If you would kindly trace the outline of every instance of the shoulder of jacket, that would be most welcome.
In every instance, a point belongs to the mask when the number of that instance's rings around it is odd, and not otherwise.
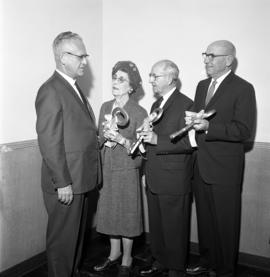
[[[193,102],[188,96],[178,90],[177,91],[177,96],[178,100],[182,102],[183,101],[187,103],[188,103],[192,104]]]

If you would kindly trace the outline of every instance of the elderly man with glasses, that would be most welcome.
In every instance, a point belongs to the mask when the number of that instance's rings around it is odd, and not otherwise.
[[[48,214],[48,220],[46,242],[48,269],[48,277],[66,276],[64,277],[79,276],[78,268],[81,256],[84,232],[86,224],[87,212],[87,193],[96,187],[99,176],[99,150],[96,124],[92,109],[86,97],[82,92],[76,81],[78,77],[83,75],[87,62],[87,55],[85,46],[80,36],[71,32],[65,32],[58,35],[53,42],[53,48],[56,65],[56,71],[39,89],[36,100],[36,106],[37,118],[36,127],[42,160],[41,182],[45,206]]]
[[[163,113],[160,119],[153,124],[153,128],[142,132],[143,140],[146,145],[146,154],[145,175],[146,179],[149,214],[150,241],[151,251],[154,259],[152,265],[140,270],[140,276],[153,276],[163,271],[168,271],[168,277],[183,277],[186,265],[187,249],[189,234],[189,214],[192,168],[192,157],[191,159],[192,148],[189,142],[187,133],[173,141],[170,140],[170,134],[185,126],[184,118],[186,109],[190,109],[193,102],[186,96],[177,89],[179,70],[174,62],[167,60],[162,60],[153,65],[149,80],[152,85],[153,91],[158,100],[152,104],[151,112],[158,107],[162,108]]]
[[[193,126],[196,131],[196,144],[197,148],[194,173],[194,192],[196,204],[200,257],[199,264],[187,268],[187,274],[192,275],[199,275],[213,270],[220,276],[230,277],[235,276],[235,265],[237,258],[240,228],[241,187],[244,165],[244,142],[251,138],[255,119],[255,93],[252,85],[236,75],[232,71],[236,52],[234,45],[230,41],[222,40],[211,43],[203,54],[206,71],[208,78],[198,83],[192,112],[187,112],[186,124],[193,122]],[[216,113],[210,118],[203,118],[203,112],[215,109]]]

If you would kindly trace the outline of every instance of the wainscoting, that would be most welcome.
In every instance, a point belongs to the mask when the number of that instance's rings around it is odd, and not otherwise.
[[[17,265],[28,260],[35,260],[35,256],[40,258],[45,249],[45,236],[47,217],[44,207],[40,184],[40,176],[41,158],[36,140],[32,140],[15,143],[0,145],[0,179],[1,183],[0,190],[0,273],[9,271]],[[270,166],[270,143],[256,142],[253,149],[246,154],[246,166],[244,178],[242,201],[242,220],[240,250],[242,256],[251,257],[256,257],[265,261],[270,259]],[[193,205],[191,225],[191,239],[192,245],[196,245],[197,241],[196,213]],[[40,259],[36,259],[41,263]]]
[[[45,250],[45,237],[47,217],[44,207],[40,183],[40,178],[41,158],[36,140],[26,141],[4,145],[0,145],[0,178],[1,182],[0,191],[0,272],[1,272],[38,254]]]

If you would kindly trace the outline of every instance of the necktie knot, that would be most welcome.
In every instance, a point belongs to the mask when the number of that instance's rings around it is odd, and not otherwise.
[[[156,102],[155,101],[151,109],[151,112],[155,109],[159,107],[160,107],[162,100],[163,102],[163,97],[162,96],[158,98]]]
[[[156,102],[156,108],[158,108],[161,104],[162,100],[163,102],[163,98],[161,95],[161,98],[160,96]]]

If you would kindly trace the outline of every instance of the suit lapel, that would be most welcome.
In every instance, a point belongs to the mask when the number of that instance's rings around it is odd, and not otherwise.
[[[96,122],[95,116],[91,106],[87,98],[88,97],[85,97],[86,103],[87,101],[87,105],[88,111],[86,111],[90,113],[91,120],[92,118],[93,122]]]
[[[163,107],[163,112],[165,112],[170,106],[174,101],[174,99],[179,91],[176,89],[175,89],[171,96],[170,96]]]
[[[55,71],[54,75],[65,87],[69,93],[76,101],[80,106],[85,113],[86,113],[88,117],[90,117],[87,108],[79,97],[77,93],[73,88],[59,73]],[[93,113],[93,115],[92,119],[95,125],[95,117],[93,112],[91,108],[91,115],[91,117]],[[86,99],[89,106],[91,106],[90,105],[87,98]]]
[[[226,93],[226,88],[230,82],[234,75],[234,74],[232,71],[221,83],[215,93],[211,100],[209,102],[207,106],[206,106],[208,111],[210,107],[214,105],[219,98],[225,93]],[[207,94],[207,89],[206,92]]]

